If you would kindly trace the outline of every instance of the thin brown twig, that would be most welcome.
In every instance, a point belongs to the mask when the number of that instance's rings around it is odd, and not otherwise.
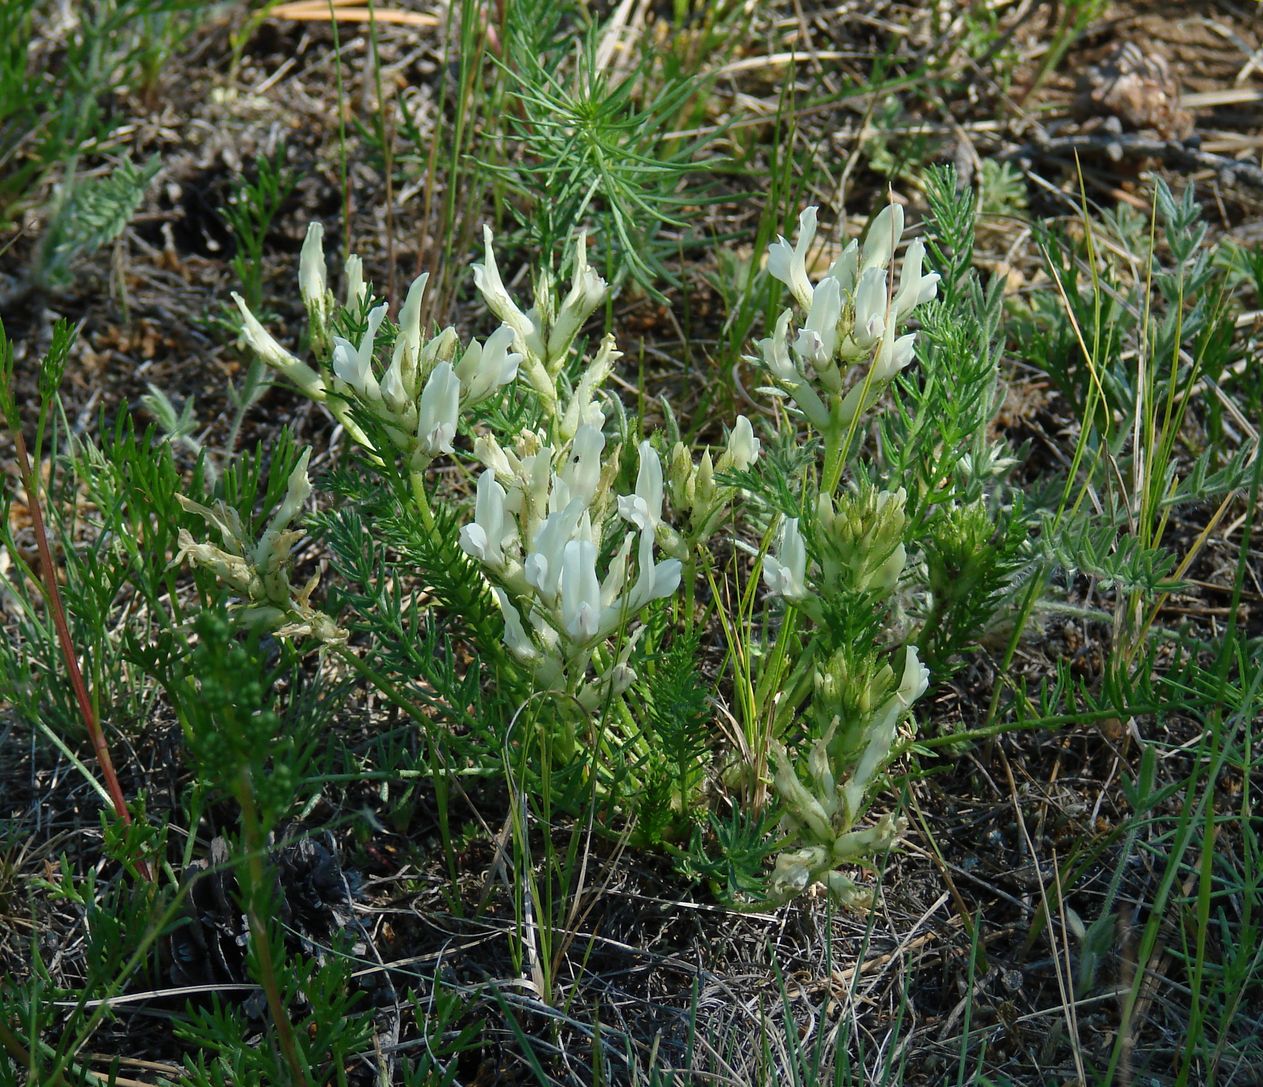
[[[20,427],[15,425],[11,429],[15,444],[18,466],[27,498],[27,504],[38,549],[47,598],[61,650],[78,707],[116,812],[125,826],[130,826],[132,819],[112,761],[107,741],[93,706],[78,662],[60,594],[57,574],[42,516],[40,500],[27,447]],[[143,858],[135,857],[137,869],[146,880],[152,881],[154,877]]]

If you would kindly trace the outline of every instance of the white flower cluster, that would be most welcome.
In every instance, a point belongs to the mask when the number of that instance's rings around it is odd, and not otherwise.
[[[344,642],[348,636],[331,618],[310,605],[310,598],[320,579],[316,574],[299,590],[294,589],[289,581],[288,564],[293,546],[303,535],[301,530],[289,528],[312,493],[307,471],[310,450],[304,451],[289,478],[285,498],[257,542],[248,538],[237,510],[220,501],[212,509],[178,494],[176,498],[185,509],[197,514],[222,537],[223,547],[196,542],[185,528],[179,530],[177,563],[186,558],[213,573],[245,598],[240,608],[248,620],[264,622],[279,634],[292,637],[309,636],[326,643]]]
[[[581,383],[564,415],[580,420],[572,436],[555,447],[543,432],[522,432],[512,449],[505,449],[490,435],[475,442],[475,454],[485,467],[477,482],[474,520],[460,531],[461,548],[481,564],[505,619],[505,644],[520,661],[531,666],[540,684],[575,696],[589,712],[623,691],[636,679],[628,659],[642,631],[634,622],[647,604],[675,593],[681,578],[681,562],[655,558],[655,534],[668,528],[663,521],[664,475],[658,455],[647,440],[639,446],[640,466],[634,493],[610,499],[620,448],[607,457],[603,411],[590,397],[617,355],[608,337],[588,371],[596,379]],[[598,648],[621,631],[623,640],[616,660],[603,660],[600,675],[590,682],[586,676]],[[605,541],[617,535],[624,525],[622,543],[599,575],[597,562]],[[635,576],[630,573],[635,551]]]
[[[327,286],[321,224],[312,223],[300,256],[299,285],[311,326],[311,342],[318,352],[322,343],[331,347],[330,372],[320,374],[286,350],[261,326],[239,295],[233,295],[243,317],[245,338],[264,361],[291,380],[308,397],[327,404],[357,442],[373,448],[356,418],[362,412],[378,422],[411,471],[419,472],[438,455],[451,453],[460,415],[515,379],[523,355],[512,350],[517,332],[506,323],[482,343],[473,339],[461,352],[457,332],[450,326],[423,343],[421,307],[428,274],[413,281],[399,314],[399,325],[388,365],[378,378],[375,362],[376,341],[386,318],[388,304],[377,305],[368,314],[366,328],[357,345],[330,332],[334,300]],[[360,261],[353,256],[347,263],[347,308],[353,310],[362,305],[365,289]],[[355,404],[355,413],[347,413],[347,404]]]
[[[534,307],[524,312],[508,292],[501,278],[492,247],[493,237],[490,227],[484,227],[485,262],[473,266],[475,284],[492,313],[511,329],[513,349],[523,358],[523,373],[551,415],[559,410],[558,378],[579,330],[608,294],[607,283],[587,264],[586,238],[580,236],[575,250],[573,283],[559,310],[554,307],[551,280],[545,276],[538,284]]]
[[[787,396],[817,430],[835,435],[872,404],[890,380],[912,360],[915,334],[897,335],[897,330],[916,307],[936,297],[939,275],[923,272],[925,245],[918,239],[909,244],[903,258],[898,289],[890,294],[893,255],[905,229],[903,208],[892,202],[875,217],[862,247],[853,239],[814,286],[807,272],[807,258],[816,233],[816,207],[808,207],[800,214],[798,236],[793,246],[782,237],[768,249],[768,273],[787,285],[805,317],[791,341],[792,309],[786,309],[777,320],[772,336],[759,342],[761,361],[776,382],[775,393]],[[866,375],[848,386],[847,370],[864,359],[870,360]]]
[[[781,898],[789,898],[816,883],[824,884],[842,905],[863,908],[870,899],[839,866],[867,862],[875,853],[892,846],[904,830],[902,822],[886,815],[869,829],[852,829],[864,808],[865,795],[890,754],[899,721],[928,688],[929,674],[919,660],[915,646],[908,646],[899,685],[871,710],[866,721],[846,723],[861,739],[853,769],[843,781],[836,780],[835,738],[843,723],[839,718],[813,747],[808,759],[809,787],[800,780],[794,762],[780,746],[776,751],[775,787],[784,807],[783,830],[805,844],[778,855],[772,877],[772,890]]]

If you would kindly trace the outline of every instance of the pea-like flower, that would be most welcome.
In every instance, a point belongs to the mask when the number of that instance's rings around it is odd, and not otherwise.
[[[639,448],[640,465],[634,494],[618,498],[618,509],[621,516],[645,532],[653,534],[661,521],[664,494],[663,473],[660,459],[649,441],[642,441]]]
[[[891,297],[890,286],[895,253],[905,228],[903,207],[892,202],[875,216],[862,245],[853,240],[814,286],[806,268],[807,253],[816,231],[816,209],[808,208],[800,215],[798,239],[793,246],[782,237],[768,249],[768,272],[788,287],[803,316],[795,335],[789,334],[793,310],[782,312],[770,337],[759,342],[760,357],[752,360],[761,363],[775,384],[765,391],[786,397],[824,437],[828,451],[839,449],[856,417],[873,405],[895,375],[913,359],[915,334],[898,335],[897,328],[919,306],[936,297],[939,275],[923,272],[925,246],[919,239],[911,242],[904,257],[898,291]],[[866,371],[852,376],[851,367],[868,360]]]
[[[581,234],[575,246],[573,283],[558,311],[555,307],[555,292],[552,280],[546,275],[539,281],[534,307],[524,311],[513,298],[502,280],[493,249],[493,235],[490,227],[484,226],[484,261],[474,265],[475,284],[490,310],[514,332],[514,349],[522,355],[526,376],[548,410],[556,411],[559,403],[554,380],[564,366],[573,343],[583,325],[609,293],[607,283],[588,265],[586,239]]]
[[[382,304],[370,311],[366,329],[357,348],[343,337],[334,337],[332,367],[336,376],[353,390],[359,398],[370,404],[381,401],[381,389],[372,369],[373,352],[376,335],[386,316],[388,306]]]
[[[807,558],[805,543],[800,531],[798,518],[786,518],[781,530],[777,554],[765,556],[763,560],[763,579],[769,590],[775,595],[779,595],[790,601],[801,601],[807,598],[806,576]]]
[[[281,373],[313,401],[324,401],[326,393],[325,383],[316,372],[280,345],[253,315],[240,295],[233,291],[232,296],[243,318],[243,334],[247,342],[264,363]]]
[[[452,452],[459,414],[461,383],[450,363],[444,362],[436,366],[427,381],[420,400],[417,436],[417,456],[427,458]]]
[[[809,206],[800,213],[798,236],[793,246],[782,235],[768,248],[767,267],[769,274],[786,284],[800,305],[805,309],[810,307],[813,295],[813,289],[806,269],[806,260],[815,237],[817,226],[817,207]]]

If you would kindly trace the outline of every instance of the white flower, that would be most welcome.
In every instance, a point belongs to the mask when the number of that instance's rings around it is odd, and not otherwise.
[[[596,427],[586,424],[579,428],[572,443],[567,461],[559,475],[567,490],[566,500],[580,499],[586,508],[592,501],[599,485],[602,467],[601,457],[605,444],[604,434]]]
[[[480,476],[477,483],[474,522],[463,527],[460,533],[460,545],[466,554],[496,569],[503,567],[504,559],[502,550],[506,534],[506,491],[496,480],[494,471],[488,468]]]
[[[511,459],[492,434],[486,434],[476,437],[474,447],[474,454],[477,460],[487,468],[493,470],[497,477],[507,481],[514,478],[521,466],[521,461],[514,455]]]
[[[285,498],[261,536],[251,557],[252,564],[261,571],[266,572],[278,566],[288,555],[288,548],[279,545],[292,521],[298,516],[313,491],[307,472],[311,451],[309,447],[304,450],[288,478]]]
[[[421,346],[421,304],[429,273],[423,273],[412,282],[399,315],[399,327],[393,350],[391,363],[383,378],[381,386],[383,395],[395,410],[399,410],[403,403],[414,400],[417,394],[417,377]]]
[[[444,362],[436,366],[426,384],[420,400],[417,436],[421,452],[430,456],[452,452],[452,443],[456,433],[459,407],[460,384],[450,363]]]
[[[831,841],[833,837],[830,815],[818,797],[813,795],[799,779],[793,761],[778,742],[774,749],[776,768],[774,775],[774,785],[791,818],[806,828],[821,842]]]
[[[793,400],[795,405],[812,424],[823,431],[830,423],[829,410],[813,387],[792,361],[787,341],[788,325],[792,312],[788,309],[780,315],[772,336],[759,342],[763,364]],[[780,389],[763,390],[782,396]]]
[[[490,310],[505,324],[511,327],[517,335],[519,347],[524,351],[533,351],[538,355],[539,337],[535,324],[527,314],[522,312],[507,291],[502,281],[492,247],[493,236],[490,227],[484,225],[485,264],[473,264],[475,284]]]
[[[904,669],[895,696],[904,708],[908,708],[923,695],[928,688],[930,677],[928,669],[920,662],[917,648],[914,644],[906,647]]]
[[[455,371],[465,391],[464,401],[467,407],[474,405],[485,399],[495,390],[510,382],[516,377],[522,354],[508,351],[515,341],[515,331],[508,325],[502,325],[487,340],[485,344],[479,344],[477,340],[471,341]]]
[[[861,271],[876,267],[885,268],[889,263],[902,236],[904,228],[904,212],[902,206],[896,203],[890,203],[879,212],[870,227],[863,246],[861,262]]]
[[[765,366],[774,377],[784,382],[797,382],[800,377],[789,354],[788,327],[793,311],[786,309],[778,318],[772,336],[759,341],[758,346]]]
[[[836,349],[838,336],[838,322],[841,315],[842,302],[839,281],[831,277],[825,277],[817,287],[812,298],[806,323],[800,331],[795,343],[795,351],[799,358],[817,369],[824,367],[832,358]]]
[[[836,279],[843,293],[847,293],[853,290],[859,273],[859,242],[852,238],[841,254],[832,264],[826,274],[831,278]]]
[[[671,595],[679,586],[682,568],[679,560],[671,559],[655,564],[652,553],[653,547],[653,535],[648,531],[641,531],[638,556],[638,576],[627,601],[629,612],[634,614],[650,602]]]
[[[559,313],[550,330],[547,348],[548,360],[557,361],[566,351],[584,323],[606,297],[607,283],[587,264],[585,235],[580,234],[576,247],[575,273],[572,287],[563,302]]]
[[[873,363],[871,385],[875,386],[889,382],[895,375],[909,364],[914,356],[915,334],[910,333],[896,339],[893,335],[894,328],[893,323],[886,331]]]
[[[581,424],[592,416],[595,391],[606,379],[612,371],[614,363],[622,356],[616,348],[614,337],[607,334],[603,339],[596,355],[580,379],[563,414],[559,429],[560,435],[564,440],[572,438]],[[601,412],[598,405],[596,411]]]
[[[653,534],[661,521],[664,492],[662,467],[659,457],[648,440],[641,442],[639,447],[640,463],[634,494],[618,497],[618,511],[622,517],[642,530]]]
[[[864,795],[877,772],[888,758],[899,720],[907,710],[928,689],[929,673],[919,660],[916,646],[910,645],[905,648],[904,668],[899,687],[875,712],[867,730],[867,741],[851,776],[840,792],[848,820],[852,822],[860,810]]]
[[[372,372],[372,361],[375,336],[386,315],[387,305],[383,303],[369,313],[367,327],[357,350],[348,340],[335,336],[332,366],[335,374],[367,402],[375,402],[381,400],[381,390]]]
[[[549,514],[536,534],[524,564],[526,580],[538,593],[545,605],[551,607],[557,596],[565,545],[573,536],[586,509],[583,499],[574,499],[563,508]]]
[[[750,467],[757,459],[761,450],[760,440],[755,436],[750,420],[743,415],[738,415],[734,426],[729,436],[724,456],[720,458],[722,468],[729,468],[739,471],[743,471]]]
[[[596,547],[590,540],[571,540],[566,544],[563,552],[559,587],[562,621],[566,633],[574,642],[589,642],[599,633],[601,622],[601,587],[595,571]]]
[[[806,258],[816,233],[816,223],[817,207],[811,206],[804,209],[799,218],[799,229],[796,241],[792,248],[783,236],[778,236],[778,240],[769,247],[767,257],[768,273],[789,287],[795,298],[804,309],[811,305],[813,290],[806,268]]]
[[[493,593],[505,621],[504,641],[512,653],[525,663],[536,663],[542,656],[527,633],[519,613],[510,601],[504,590],[493,586]]]
[[[243,318],[243,335],[250,346],[266,364],[279,371],[291,381],[307,396],[318,401],[325,400],[325,384],[316,372],[281,346],[253,315],[239,294],[233,292],[232,296]]]
[[[867,349],[879,340],[886,328],[888,303],[887,292],[887,273],[885,268],[871,267],[865,269],[861,274],[855,298],[855,321],[853,337],[859,348]]]
[[[613,629],[618,625],[620,617],[617,603],[625,585],[631,549],[635,536],[633,532],[627,532],[619,550],[611,560],[601,587],[601,596],[603,611],[602,624],[604,628]]]
[[[893,301],[894,320],[901,321],[916,307],[936,297],[940,277],[938,273],[922,274],[925,245],[921,239],[916,239],[909,244],[902,261],[900,285]]]
[[[637,680],[637,674],[629,663],[631,654],[644,633],[645,627],[638,627],[630,636],[624,639],[617,659],[600,677],[584,685],[576,696],[581,705],[591,713],[596,713],[612,699],[624,693]]]
[[[777,556],[765,555],[763,562],[763,576],[765,584],[773,594],[780,595],[791,601],[806,599],[807,593],[805,582],[807,560],[805,543],[798,527],[798,518],[787,518],[781,530]]]
[[[778,894],[787,897],[805,890],[812,877],[813,872],[822,868],[827,863],[827,854],[822,846],[810,846],[796,851],[779,853],[770,880],[773,890]]]
[[[428,375],[434,366],[441,362],[453,362],[460,345],[459,338],[455,329],[449,326],[427,342],[421,348],[417,362],[417,372],[419,376]]]

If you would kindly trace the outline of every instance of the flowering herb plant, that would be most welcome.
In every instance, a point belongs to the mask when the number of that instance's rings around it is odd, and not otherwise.
[[[707,811],[751,801],[779,817],[779,829],[762,845],[771,865],[755,883],[760,901],[783,900],[818,884],[851,907],[871,899],[855,872],[896,841],[904,823],[893,814],[867,819],[868,806],[932,676],[922,659],[923,617],[942,609],[943,579],[933,560],[943,523],[959,524],[959,502],[928,501],[915,481],[879,480],[889,461],[857,455],[871,437],[874,410],[918,353],[911,320],[931,314],[940,283],[919,237],[901,251],[905,212],[892,201],[818,278],[810,274],[818,211],[802,211],[796,237],[770,246],[766,271],[788,289],[790,301],[748,361],[766,378],[764,423],[737,414],[722,446],[695,451],[677,438],[656,442],[607,387],[621,360],[614,336],[606,335],[589,352],[580,332],[610,294],[578,238],[564,295],[552,275],[540,274],[532,306],[523,309],[501,277],[489,228],[473,281],[498,325],[485,340],[463,340],[453,327],[427,336],[419,318],[426,276],[412,283],[394,324],[366,286],[358,259],[347,261],[342,307],[328,290],[320,224],[312,224],[302,251],[299,278],[315,363],[304,362],[275,339],[239,299],[245,337],[259,356],[299,391],[329,409],[383,480],[407,480],[406,487],[386,489],[446,558],[414,573],[431,585],[461,583],[463,598],[494,600],[499,645],[475,644],[475,682],[512,681],[552,771],[562,771],[626,824],[657,827],[660,840],[698,832]],[[348,632],[310,604],[314,581],[295,593],[285,571],[297,510],[310,492],[306,456],[297,463],[284,505],[259,541],[248,541],[224,513],[192,506],[222,537],[223,547],[181,539],[185,556],[230,581],[247,613],[287,635],[340,643]],[[696,646],[707,629],[722,632],[727,660],[709,680],[714,705],[737,703],[740,741],[726,744],[717,729],[691,744],[692,771],[664,771],[667,725],[655,711],[656,662],[675,641]],[[701,605],[696,590],[754,574],[763,586],[726,610],[715,592]],[[763,451],[807,437],[794,469]],[[455,464],[463,487],[435,469]],[[437,589],[435,607],[462,607]],[[1012,576],[1013,564],[992,571],[992,581]]]

